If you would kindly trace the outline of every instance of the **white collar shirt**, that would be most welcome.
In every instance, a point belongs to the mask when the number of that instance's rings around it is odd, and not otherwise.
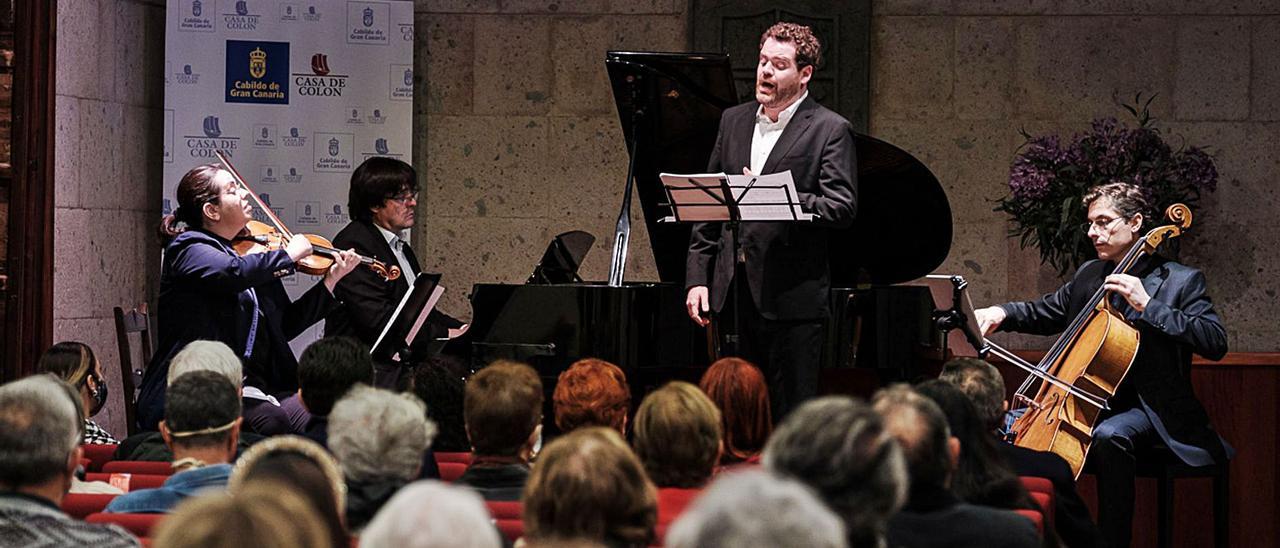
[[[387,242],[400,267],[402,275],[410,286],[415,282],[416,276],[403,249],[404,241],[397,232],[393,232],[373,223],[378,230]]]
[[[762,105],[758,107],[753,133],[751,148],[750,169],[753,174],[761,175],[765,164],[774,147],[800,105],[808,97],[807,89],[799,98],[780,113],[777,122],[772,121],[764,112]]]

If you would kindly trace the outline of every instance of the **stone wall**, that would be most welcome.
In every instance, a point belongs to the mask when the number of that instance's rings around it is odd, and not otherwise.
[[[126,434],[112,307],[129,307],[154,298],[159,266],[158,245],[154,235],[160,200],[163,92],[164,4],[161,0],[82,0],[58,2],[57,27],[54,280],[54,339],[83,341],[93,348],[111,385],[110,402],[96,420],[119,438]]]
[[[886,0],[874,4],[871,132],[913,153],[937,173],[951,200],[957,232],[951,253],[939,272],[961,273],[974,281],[974,299],[978,305],[1034,297],[1061,284],[1053,271],[1040,265],[1035,250],[1019,250],[1016,241],[1007,239],[1004,214],[992,212],[993,200],[1005,192],[1009,162],[1022,139],[1017,130],[1068,135],[1085,129],[1094,116],[1128,117],[1119,105],[1140,92],[1159,94],[1151,109],[1173,142],[1210,146],[1215,152],[1221,178],[1218,192],[1202,203],[1183,249],[1183,260],[1204,270],[1235,351],[1275,351],[1280,330],[1271,320],[1280,310],[1269,274],[1280,268],[1280,255],[1266,251],[1280,207],[1274,193],[1267,190],[1280,174],[1275,148],[1280,127],[1280,72],[1272,54],[1280,44],[1280,5],[1273,2],[1091,2],[1087,1],[965,2]],[[1013,347],[1041,346],[1042,339],[1008,337]]]

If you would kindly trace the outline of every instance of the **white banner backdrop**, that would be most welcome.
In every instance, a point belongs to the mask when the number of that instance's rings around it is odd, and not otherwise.
[[[163,213],[172,213],[176,186],[183,175],[194,166],[215,161],[214,150],[226,151],[246,181],[293,232],[318,234],[330,238],[348,222],[347,199],[350,174],[367,156],[390,156],[411,162],[413,72],[413,5],[412,1],[280,0],[168,0],[166,28],[164,182]],[[282,281],[295,299],[319,278],[298,273]],[[292,342],[296,353],[322,335],[319,325]]]

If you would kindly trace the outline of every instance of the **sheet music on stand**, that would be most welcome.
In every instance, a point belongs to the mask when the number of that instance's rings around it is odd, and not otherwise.
[[[790,170],[782,172],[764,175],[694,174],[659,174],[673,214],[661,220],[667,222],[793,221],[814,221],[815,215],[803,212]],[[736,208],[737,218],[732,218]]]
[[[443,287],[439,285],[440,274],[421,273],[417,276],[412,286],[398,304],[392,316],[387,322],[371,350],[371,354],[374,359],[397,363],[421,361],[438,351],[443,345],[443,341],[420,341],[420,335],[424,335],[430,331],[423,331],[428,318],[444,291]]]

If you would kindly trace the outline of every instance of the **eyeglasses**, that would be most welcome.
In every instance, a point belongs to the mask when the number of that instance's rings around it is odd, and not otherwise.
[[[399,203],[404,205],[411,201],[416,202],[419,197],[419,192],[414,192],[412,193],[408,193],[388,198],[388,199]]]
[[[1109,219],[1102,218],[1087,222],[1080,225],[1080,230],[1087,234],[1092,229],[1096,228],[1100,232],[1106,232],[1117,221],[1122,220],[1121,216]]]

